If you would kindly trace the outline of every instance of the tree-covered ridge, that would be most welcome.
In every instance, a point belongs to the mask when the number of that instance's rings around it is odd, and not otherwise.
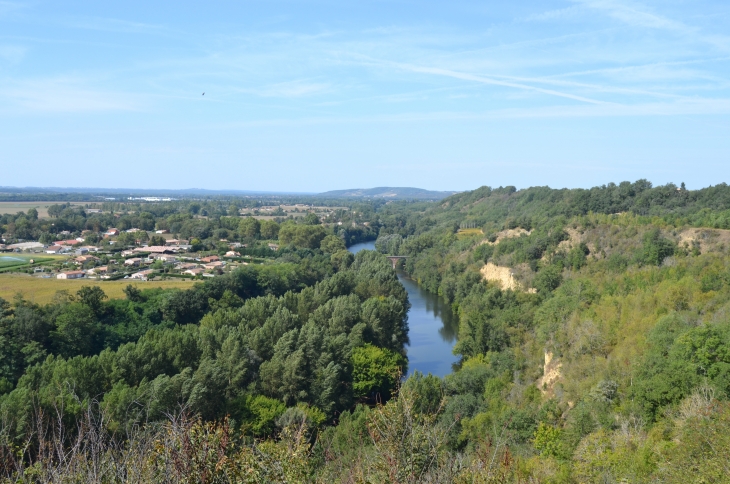
[[[673,186],[652,188],[636,182],[633,194],[597,210],[575,211],[574,194],[600,200],[628,185],[611,185],[587,191],[486,189],[457,195],[437,204],[394,202],[362,210],[379,236],[375,246],[381,253],[407,255],[405,270],[428,290],[445,297],[459,317],[458,368],[444,378],[416,373],[394,387],[393,373],[403,367],[405,295],[388,263],[376,254],[363,252],[353,259],[335,238],[322,238],[317,249],[282,249],[276,261],[300,276],[287,276],[283,285],[256,282],[257,292],[240,294],[226,277],[210,283],[220,284],[192,324],[169,324],[164,318],[150,330],[82,357],[66,357],[52,346],[36,360],[23,360],[34,354],[19,341],[15,357],[25,371],[18,381],[9,379],[0,401],[10,416],[34,415],[27,401],[41,402],[46,413],[62,401],[70,427],[90,415],[108,418],[107,433],[148,418],[154,422],[134,445],[119,444],[120,452],[107,454],[110,462],[121,462],[148,444],[151,457],[133,468],[143,476],[159,476],[159,468],[169,469],[169,476],[195,475],[194,482],[529,482],[552,483],[615,482],[727,482],[730,448],[730,231],[723,230],[725,185],[690,193]],[[297,224],[284,236],[302,246],[323,235],[317,225]],[[520,284],[507,288],[498,280],[486,280],[485,264],[507,269]],[[7,436],[23,436],[33,420],[8,419]],[[62,466],[49,455],[37,464],[44,477]],[[182,402],[198,417],[188,420],[166,410]],[[90,306],[91,293],[57,304]],[[65,476],[91,476],[92,464],[85,464]],[[79,382],[83,398],[75,398],[63,381]],[[5,307],[5,320],[16,318],[22,304]],[[80,449],[77,462],[93,462],[94,452]],[[131,294],[142,305],[161,295]],[[196,442],[194,451],[174,453],[186,442]],[[529,192],[555,197],[526,200]],[[652,200],[649,212],[641,212],[642,200]]]
[[[124,429],[137,422],[161,419],[181,405],[209,420],[232,415],[237,425],[258,436],[271,435],[276,421],[290,408],[305,408],[320,425],[359,401],[389,397],[399,373],[406,370],[404,346],[408,339],[406,294],[387,261],[376,254],[367,252],[339,260],[328,257],[303,290],[299,284],[306,272],[319,263],[316,256],[297,265],[283,264],[266,268],[246,268],[212,280],[187,291],[138,291],[130,287],[126,300],[105,301],[102,290],[85,288],[74,297],[62,298],[52,305],[40,308],[20,299],[11,305],[2,300],[2,392],[0,403],[6,436],[27,434],[34,412],[40,408],[49,414],[62,405],[70,422],[80,417],[85,405],[97,398],[116,426]]]

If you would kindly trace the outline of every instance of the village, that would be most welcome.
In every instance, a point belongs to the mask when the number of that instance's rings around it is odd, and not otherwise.
[[[37,277],[63,280],[82,279],[110,280],[129,279],[140,281],[161,280],[170,278],[199,279],[221,275],[243,265],[254,263],[263,263],[265,259],[240,253],[248,248],[248,244],[221,239],[217,245],[217,251],[195,251],[189,240],[176,239],[166,230],[146,231],[136,228],[121,231],[116,228],[111,228],[100,235],[86,229],[77,237],[46,244],[39,242],[25,242],[8,245],[0,245],[0,251],[12,253],[25,260],[24,268]],[[101,236],[101,241],[94,245],[85,243],[91,234]],[[119,236],[123,233],[134,235],[134,243],[130,245],[131,237],[124,237],[125,245],[120,247]],[[278,250],[278,244],[268,243],[259,249],[274,251]],[[60,235],[73,236],[69,231]]]

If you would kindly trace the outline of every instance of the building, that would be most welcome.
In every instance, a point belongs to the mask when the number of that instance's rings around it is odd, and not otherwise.
[[[77,264],[83,264],[90,261],[99,261],[100,259],[96,257],[87,255],[83,256],[79,256],[72,260]]]
[[[227,257],[240,257],[240,253],[233,251],[229,251],[224,255]]]
[[[86,274],[82,271],[68,271],[57,274],[57,279],[74,279],[83,278]]]
[[[135,251],[131,250],[125,250],[121,252],[121,256],[124,257],[130,256],[135,254]]]
[[[214,269],[222,267],[224,267],[226,263],[221,261],[213,261],[215,262],[208,263],[203,265],[203,267],[210,270],[210,269]]]
[[[138,253],[138,252],[153,253],[161,254],[166,253],[172,253],[174,249],[164,246],[149,246],[145,247],[140,247],[133,249],[133,252]]]
[[[194,263],[180,263],[182,264],[178,264],[175,268],[179,270],[186,270],[198,268],[198,265]]]
[[[154,254],[153,256],[156,260],[160,260],[164,263],[173,263],[177,262],[177,257],[173,255],[167,254]]]
[[[194,269],[189,269],[183,272],[183,274],[187,274],[189,275],[196,276],[200,275],[204,273],[204,269],[200,268],[192,268]]]
[[[120,231],[118,229],[114,228],[110,228],[104,235],[109,236],[115,236],[119,235]]]
[[[269,243],[268,246],[271,250],[277,251],[279,249],[279,245],[271,243]]]
[[[75,239],[70,239],[68,240],[64,240],[55,242],[56,246],[57,245],[73,246],[80,243],[80,241]]]
[[[138,266],[142,263],[142,259],[140,258],[129,258],[124,261],[124,265],[129,266],[137,267]]]
[[[79,247],[81,248],[76,249],[75,252],[78,255],[84,255],[88,253],[89,252],[88,248],[84,247]]]
[[[156,230],[155,233],[158,234],[168,234],[169,232],[169,230],[163,229],[161,230]]]
[[[110,271],[108,267],[109,266],[101,266],[90,269],[86,272],[89,274],[100,274],[100,275],[104,274],[108,274]]]
[[[210,255],[212,256],[209,256],[201,258],[201,262],[208,263],[219,261],[220,261],[220,257],[219,257],[215,255]]]
[[[63,252],[67,250],[65,247],[58,245],[54,245],[47,247],[45,250],[46,253],[51,254],[58,254]]]
[[[152,275],[153,275],[155,271],[151,269],[147,269],[149,270],[144,270],[136,273],[130,276],[131,279],[135,279],[146,280]]]

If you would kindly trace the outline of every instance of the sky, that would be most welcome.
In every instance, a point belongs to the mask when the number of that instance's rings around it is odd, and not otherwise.
[[[195,188],[303,192],[382,186],[409,186],[437,190],[468,190],[484,185],[586,187],[645,178],[657,185],[672,182],[696,189],[730,180],[730,1],[672,0],[638,2],[619,0],[520,1],[390,1],[308,0],[121,2],[0,0],[0,186],[46,186],[130,188]]]

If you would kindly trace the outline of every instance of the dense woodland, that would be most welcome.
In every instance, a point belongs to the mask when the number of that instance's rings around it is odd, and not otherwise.
[[[730,187],[723,185],[692,191],[672,185],[656,187],[643,180],[581,190],[482,188],[435,202],[358,203],[356,225],[309,219],[280,221],[275,238],[248,219],[190,202],[144,206],[112,220],[116,227],[127,216],[131,226],[181,223],[174,230],[213,247],[222,230],[242,240],[277,239],[283,246],[274,264],[245,267],[185,291],[128,290],[126,300],[107,300],[101,290],[86,288],[75,294],[60,293],[52,304],[40,307],[21,298],[1,302],[0,339],[0,474],[11,482],[424,482],[503,483],[730,482],[730,227]],[[376,252],[347,253],[343,245],[376,236],[379,253],[408,256],[404,270],[428,290],[446,298],[459,318],[458,367],[444,378],[416,373],[407,379],[407,296],[386,258]],[[80,230],[97,217],[67,207],[53,215]],[[5,216],[0,223],[28,226],[40,238],[47,222],[27,215]],[[486,265],[509,269],[512,287],[484,277]]]

